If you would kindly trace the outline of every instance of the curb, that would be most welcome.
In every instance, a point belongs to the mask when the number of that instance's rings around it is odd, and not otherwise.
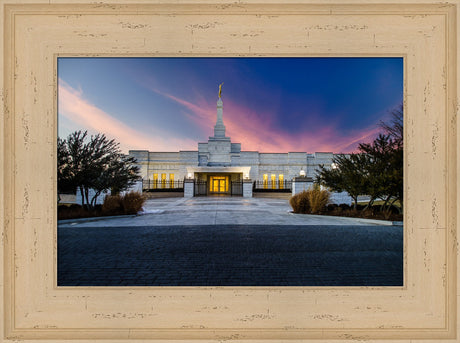
[[[402,226],[403,224],[403,222],[396,222],[383,220],[373,219],[359,218],[351,217],[347,217],[333,216],[331,217],[347,220],[354,220],[361,223],[374,224],[378,225],[391,226]]]
[[[373,223],[381,225],[392,226],[402,226],[404,222],[400,221],[391,221],[372,219],[358,218],[354,218],[354,219],[364,223]]]
[[[138,215],[122,215],[118,216],[107,216],[99,217],[79,218],[62,220],[58,220],[58,225],[61,224],[81,223],[97,221],[109,219],[116,219],[129,218],[137,216]]]
[[[346,221],[349,220],[354,220],[362,223],[375,224],[389,226],[403,226],[403,221],[390,221],[374,219],[359,218],[353,217],[332,216],[322,215],[304,214],[300,214],[302,215],[306,215],[325,218],[323,217],[330,217],[340,219],[342,219]],[[292,211],[288,211],[289,214],[297,214]]]

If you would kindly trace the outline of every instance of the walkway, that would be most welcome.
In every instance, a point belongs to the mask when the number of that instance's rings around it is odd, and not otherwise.
[[[270,225],[274,224],[281,225],[377,225],[371,221],[360,219],[328,216],[295,214],[291,213],[292,209],[286,199],[267,198],[215,197],[175,198],[165,198],[149,199],[144,206],[144,213],[136,217],[105,219],[94,221],[77,221],[59,225],[63,227],[68,226],[88,227],[143,226],[186,225],[225,225],[229,224],[250,225]],[[377,221],[378,225],[383,225]]]

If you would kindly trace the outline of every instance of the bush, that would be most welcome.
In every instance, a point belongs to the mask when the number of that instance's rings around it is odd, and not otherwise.
[[[307,195],[310,206],[310,213],[313,214],[317,214],[326,210],[326,205],[328,204],[330,196],[330,192],[326,190],[321,190],[319,186],[315,185],[312,189],[307,190]]]
[[[67,219],[84,218],[102,216],[107,216],[129,214],[137,214],[142,208],[146,198],[141,194],[136,192],[131,192],[122,196],[118,195],[106,196],[102,205],[95,205],[93,209],[89,210],[86,206],[82,206],[77,204],[67,205],[58,205],[58,220]]]
[[[366,209],[366,205],[358,204],[356,208],[358,211],[362,211],[365,207]]]
[[[347,210],[351,209],[350,205],[342,203],[343,204],[338,205],[340,209],[341,208],[343,210]]]
[[[330,193],[326,190],[321,190],[319,186],[314,186],[314,187],[305,191],[299,193],[295,195],[290,198],[290,204],[293,209],[294,213],[316,214],[326,210],[326,206],[329,201]]]
[[[83,207],[77,204],[73,204],[69,206],[67,205],[58,205],[58,220],[71,219],[79,218],[92,217],[98,214],[97,213],[88,211],[85,207]]]
[[[309,213],[310,211],[310,207],[308,198],[307,191],[304,191],[297,194],[296,194],[290,198],[289,202],[292,208],[294,213]]]
[[[123,208],[122,199],[120,195],[110,195],[106,196],[103,202],[102,209],[102,211],[104,215],[113,215],[120,214],[120,212],[123,212]]]
[[[129,192],[122,197],[122,204],[124,211],[125,214],[136,214],[143,209],[142,208],[142,207],[145,201],[145,197],[141,194],[137,192]]]
[[[338,206],[334,208],[331,212],[332,215],[335,216],[340,216],[342,215],[344,211],[341,207]]]
[[[327,212],[332,212],[337,211],[335,210],[339,207],[338,206],[337,204],[328,204],[326,208],[327,208]]]

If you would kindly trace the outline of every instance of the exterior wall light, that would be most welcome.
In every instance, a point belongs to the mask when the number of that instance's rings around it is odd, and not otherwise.
[[[244,176],[245,179],[249,179],[249,173],[245,173]]]
[[[301,177],[305,177],[306,176],[306,172],[302,169],[304,168],[302,168],[299,173]]]
[[[188,179],[192,179],[192,173],[188,173],[187,176]]]

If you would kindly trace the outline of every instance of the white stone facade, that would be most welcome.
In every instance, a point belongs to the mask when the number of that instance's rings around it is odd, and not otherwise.
[[[256,151],[247,151],[235,152],[235,150],[226,155],[232,156],[230,162],[223,162],[224,166],[233,167],[250,167],[249,172],[249,178],[253,180],[263,180],[264,174],[271,180],[271,176],[275,174],[275,178],[278,182],[281,174],[284,180],[290,180],[299,175],[300,170],[305,170],[308,177],[315,178],[316,172],[320,164],[331,165],[333,154],[318,152],[310,154],[305,152],[275,153],[260,153]],[[204,148],[200,151],[158,152],[153,152],[138,150],[130,150],[129,155],[136,158],[141,169],[142,178],[153,180],[153,175],[157,173],[160,180],[161,174],[165,174],[168,181],[170,174],[174,174],[174,180],[182,180],[187,176],[188,170],[193,170],[193,167],[204,166],[212,167],[218,158],[213,153],[208,160],[208,153]],[[209,143],[199,143],[200,147]]]
[[[214,136],[209,137],[208,142],[198,143],[198,150],[194,151],[162,152],[152,152],[144,150],[129,150],[129,156],[136,159],[140,168],[141,175],[144,180],[155,180],[169,182],[171,178],[175,180],[183,180],[190,177],[196,180],[211,182],[210,175],[225,175],[228,181],[241,181],[246,178],[255,181],[290,181],[299,174],[301,170],[305,171],[307,177],[314,178],[319,165],[332,165],[333,152],[317,152],[313,153],[301,152],[271,153],[260,153],[256,151],[241,151],[241,143],[232,143],[230,138],[225,136],[225,127],[223,123],[223,103],[220,97],[217,103],[217,120],[214,129]]]

